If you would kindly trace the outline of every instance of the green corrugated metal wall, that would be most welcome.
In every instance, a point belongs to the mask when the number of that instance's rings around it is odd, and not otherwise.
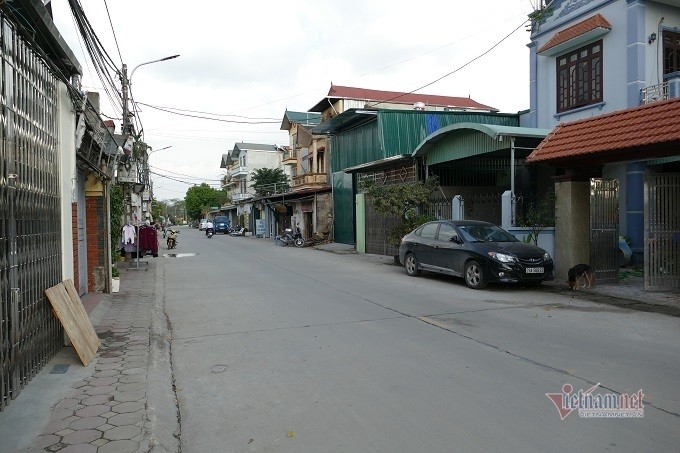
[[[405,110],[385,110],[378,112],[377,121],[373,121],[330,137],[332,149],[331,158],[332,171],[336,171],[362,164],[402,154],[411,154],[428,135],[445,126],[465,122],[512,126],[519,126],[518,115],[512,114],[455,112],[422,112]]]
[[[340,171],[332,174],[333,200],[334,214],[333,212],[334,230],[334,241],[339,243],[350,244],[355,244],[354,231],[354,201],[353,178],[351,174]]]
[[[379,140],[377,124],[374,120],[373,121],[343,132],[341,134],[330,137],[331,159],[331,167],[332,171],[340,171],[356,165],[381,159],[390,156],[385,156],[382,152],[382,147]]]
[[[449,136],[434,144],[427,154],[427,161],[428,165],[432,165],[449,161],[478,155],[501,149],[507,149],[511,146],[510,139],[506,138],[500,141],[493,138],[482,132],[475,130],[465,129],[456,131],[456,133]]]
[[[518,116],[513,114],[476,113],[462,112],[434,112],[402,111],[380,111],[378,115],[379,130],[384,142],[383,143],[386,153],[385,158],[400,154],[411,154],[425,138],[439,129],[454,124],[466,122],[511,126],[519,126]]]

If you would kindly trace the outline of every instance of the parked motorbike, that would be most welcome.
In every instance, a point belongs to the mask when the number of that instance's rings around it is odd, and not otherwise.
[[[293,234],[293,230],[291,228],[287,228],[284,230],[284,234],[279,237],[280,243],[284,246],[286,246],[294,244],[295,240],[295,238]]]
[[[179,234],[179,231],[171,229],[168,229],[167,232],[167,241],[166,241],[168,249],[174,249],[178,243],[177,238]]]
[[[299,227],[295,229],[297,230],[293,236],[293,241],[295,246],[297,247],[301,247],[305,246],[305,240],[302,236],[300,228]]]
[[[230,236],[244,236],[247,230],[245,227],[241,227],[237,225],[238,226],[233,227],[228,230]]]

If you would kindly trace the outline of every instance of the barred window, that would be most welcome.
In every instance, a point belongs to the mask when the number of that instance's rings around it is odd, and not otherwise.
[[[556,61],[557,65],[557,113],[601,102],[603,98],[603,72],[602,67],[603,61],[602,42],[601,40],[594,43],[558,57]]]
[[[680,33],[676,32],[664,31],[663,34],[663,74],[667,74],[680,71]]]

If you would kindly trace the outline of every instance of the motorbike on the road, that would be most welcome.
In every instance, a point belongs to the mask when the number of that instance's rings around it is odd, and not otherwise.
[[[207,228],[206,231],[206,236],[211,239],[214,233],[214,229],[212,228]]]
[[[166,241],[168,249],[174,249],[177,245],[178,241],[177,240],[178,234],[179,236],[179,231],[171,229],[167,229],[167,239]]]

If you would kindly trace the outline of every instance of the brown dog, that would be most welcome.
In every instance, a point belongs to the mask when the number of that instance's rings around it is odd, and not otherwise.
[[[572,291],[578,289],[578,283],[579,279],[583,278],[584,282],[583,287],[586,288],[586,282],[589,289],[594,281],[594,279],[591,267],[587,264],[578,264],[568,270],[568,282],[569,286]]]

